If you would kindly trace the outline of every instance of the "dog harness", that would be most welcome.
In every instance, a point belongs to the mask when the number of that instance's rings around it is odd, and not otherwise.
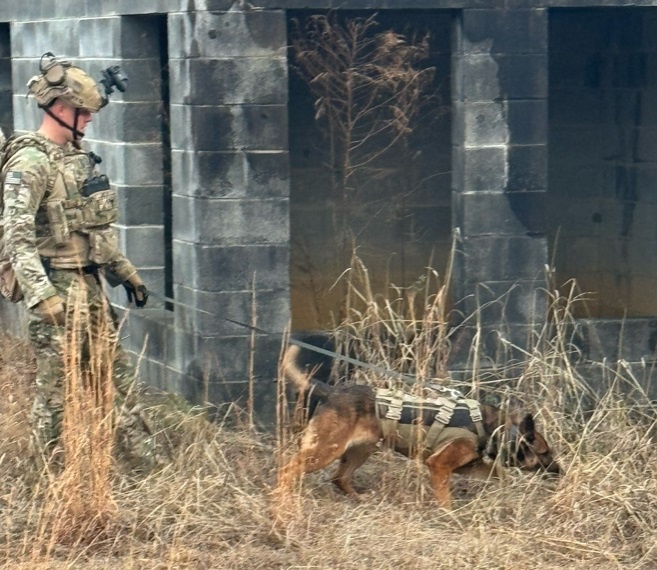
[[[433,453],[443,441],[458,437],[464,437],[475,440],[482,444],[487,440],[480,405],[476,400],[468,399],[456,390],[433,384],[428,387],[426,396],[411,395],[400,390],[377,389],[375,396],[375,405],[376,413],[383,435],[383,440],[416,453],[421,451],[427,457]]]

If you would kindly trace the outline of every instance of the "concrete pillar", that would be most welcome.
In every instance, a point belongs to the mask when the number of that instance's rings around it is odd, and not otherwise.
[[[209,380],[208,392],[212,401],[236,400],[243,405],[250,372],[251,330],[225,320],[224,317],[250,325],[255,315],[257,326],[274,334],[256,334],[254,378],[262,380],[255,388],[269,394],[275,374],[282,332],[289,322],[289,189],[287,99],[286,21],[284,11],[233,11],[203,12],[170,15],[171,123],[173,172],[173,241],[174,287],[176,299],[199,310],[175,308],[175,325],[197,331],[192,347],[180,347],[181,352],[189,351],[185,373],[203,382]],[[263,402],[272,414],[275,408],[272,402]]]
[[[480,321],[486,330],[499,331],[514,343],[525,346],[528,333],[534,324],[544,322],[546,309],[544,270],[548,261],[545,222],[545,202],[547,186],[547,93],[548,89],[547,26],[547,9],[464,9],[455,22],[453,53],[453,224],[460,237],[454,277],[454,298],[465,317],[479,311]]]

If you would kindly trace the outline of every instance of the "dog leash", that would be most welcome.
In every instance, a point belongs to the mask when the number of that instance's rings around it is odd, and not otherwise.
[[[409,384],[414,384],[416,381],[414,377],[409,375],[393,371],[385,368],[370,364],[348,356],[342,355],[333,351],[312,345],[291,337],[288,340],[289,343],[336,359],[345,362],[364,368],[369,369],[373,371],[397,380],[401,380]],[[264,334],[275,334],[267,330],[225,317],[220,317],[227,321],[242,327]]]
[[[313,345],[290,337],[288,340],[289,343],[314,352],[363,368],[371,370],[377,373],[406,383],[412,385],[416,383],[416,378],[410,375],[397,372],[378,366],[370,364],[348,356],[342,355],[333,351],[319,347]],[[203,313],[236,325],[262,334],[272,335],[276,333],[245,323],[226,317],[222,317],[210,312],[175,300],[169,297],[157,294],[149,291],[149,295],[156,299],[173,305]]]

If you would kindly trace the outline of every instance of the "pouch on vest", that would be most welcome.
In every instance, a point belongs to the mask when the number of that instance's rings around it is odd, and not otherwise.
[[[116,194],[110,190],[104,190],[96,192],[86,199],[81,209],[81,219],[82,229],[89,229],[98,226],[104,226],[116,222],[118,218],[118,211]]]
[[[59,200],[54,201],[49,201],[46,205],[46,210],[51,234],[57,246],[65,244],[70,234],[70,230],[63,202]]]
[[[91,230],[88,235],[90,248],[89,253],[89,260],[95,264],[102,265],[109,263],[116,252],[118,248],[118,237],[112,227]]]

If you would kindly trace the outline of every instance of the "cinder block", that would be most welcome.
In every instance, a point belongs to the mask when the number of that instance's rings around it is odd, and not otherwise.
[[[595,161],[600,163],[602,157],[622,156],[624,141],[616,135],[614,125],[600,123],[594,126],[564,126],[550,130],[550,149],[559,160],[563,157],[572,160],[576,158],[578,162],[590,163]]]
[[[150,225],[163,225],[165,220],[164,201],[165,191],[163,187],[159,186],[118,186],[116,189],[118,197],[119,221],[121,225],[127,226]]]
[[[487,235],[517,235],[522,234],[533,235],[546,233],[546,192],[529,192],[515,193],[477,192],[462,194],[462,218],[456,222],[461,228],[464,236]]]
[[[169,14],[169,51],[171,59],[195,57],[217,58],[228,57],[278,56],[285,57],[287,49],[287,25],[285,11],[262,11],[198,12]]]
[[[205,291],[240,291],[251,290],[254,270],[263,286],[270,289],[289,288],[289,244],[278,245],[216,246],[212,247],[199,244],[195,244],[174,239],[173,246],[174,283]]]
[[[215,369],[221,372],[220,378],[229,382],[246,382],[248,378],[249,356],[251,352],[251,339],[249,334],[244,336],[200,337],[198,344],[198,355],[204,358],[209,365],[214,361],[218,365]],[[277,378],[278,359],[281,349],[282,335],[270,334],[272,335],[256,335],[254,353],[256,357],[253,374],[257,378],[266,378],[271,381]]]
[[[12,53],[24,57],[40,58],[45,52],[50,51],[61,57],[74,58],[79,57],[79,27],[80,21],[77,17],[73,18],[73,14],[66,15],[62,13],[58,19],[28,22],[15,22],[12,37]],[[62,4],[63,12],[67,11]],[[37,66],[35,72],[39,72]]]
[[[140,102],[131,102],[113,101],[94,117],[91,126],[93,130],[93,137],[107,142],[128,143],[134,142],[139,143],[161,143],[162,137],[162,129],[169,126],[162,124],[162,103],[158,101]]]
[[[201,242],[211,245],[217,244],[234,245],[287,243],[289,239],[289,205],[287,199],[257,200],[196,200],[173,195],[173,231],[176,238],[193,242]]]
[[[539,145],[511,145],[508,149],[508,177],[506,189],[509,192],[547,190],[547,175],[548,149],[546,144]]]
[[[23,93],[20,95],[13,95],[13,103],[14,125],[15,130],[25,131],[37,129],[41,121],[43,113],[37,106],[33,99],[26,99]]]
[[[196,59],[172,60],[170,64],[171,78],[171,102],[180,104],[201,105],[231,104],[287,105],[287,60],[283,57],[239,57],[220,59]]]
[[[259,428],[272,430],[276,423],[276,374],[273,370],[272,364],[277,360],[270,358],[275,352],[276,341],[259,340],[259,349],[257,353],[257,362],[263,361],[267,363],[265,374],[253,376],[253,382],[249,382],[249,370],[233,370],[224,357],[213,357],[205,360],[196,354],[184,376],[185,395],[189,401],[199,404],[212,403],[215,408],[216,419],[220,422],[230,408],[235,414],[238,410],[244,413],[253,413],[253,420]],[[237,339],[226,339],[225,345],[230,342],[229,348],[237,351],[244,349],[244,343]],[[208,343],[205,349],[209,352],[213,350],[212,344]],[[214,338],[214,344],[219,345],[218,341]],[[253,401],[249,400],[253,393]]]
[[[516,145],[530,145],[539,144],[546,145],[548,142],[548,103],[547,99],[540,99],[538,100],[511,100],[505,102],[508,131],[509,131],[509,143]]]
[[[240,151],[200,152],[172,151],[172,160],[173,186],[179,196],[210,198],[268,198],[285,197],[289,195],[289,182],[288,153],[283,151],[259,152],[246,152]]]
[[[642,162],[653,161],[655,158],[654,150],[657,143],[657,125],[653,125],[637,128],[638,139],[636,143],[636,154],[633,158],[638,162]]]
[[[459,176],[462,181],[462,186],[456,188],[466,192],[486,191],[495,192],[502,192],[506,189],[508,178],[508,146],[503,146],[478,148],[469,148],[462,151],[463,169]]]
[[[506,98],[501,86],[501,70],[498,58],[488,54],[466,54],[459,59],[457,72],[459,76],[458,83],[461,86],[459,90],[459,100],[468,101],[485,101],[500,100]]]
[[[191,325],[191,329],[204,336],[239,336],[250,335],[252,331],[246,326],[242,326],[236,323],[253,326],[255,316],[255,327],[274,333],[281,333],[290,323],[290,299],[289,290],[261,290],[256,270],[255,281],[256,291],[226,292],[204,292],[179,286],[175,286],[175,299],[188,306],[176,306],[175,310],[185,314],[184,321]]]
[[[163,182],[163,150],[161,145],[157,143],[111,143],[98,141],[89,146],[104,159],[100,170],[106,173],[112,182],[125,186],[129,185],[134,186],[154,185],[161,186]]]
[[[119,227],[119,231],[123,250],[127,256],[136,267],[160,267],[164,265],[164,230],[163,226],[156,226],[135,226],[128,228]]]
[[[572,342],[579,350],[584,359],[600,362],[605,359],[609,362],[614,362],[620,358],[636,362],[643,359],[649,362],[656,360],[657,344],[657,320],[653,318],[628,321],[621,319],[578,319],[572,338]]]
[[[606,114],[608,110],[607,94],[600,89],[584,88],[568,85],[569,81],[573,78],[572,74],[564,73],[557,64],[551,75],[557,81],[561,78],[562,87],[551,86],[549,94],[550,114],[550,127],[554,128],[562,125],[595,125],[607,119]]]
[[[513,383],[526,369],[527,351],[533,352],[536,342],[544,327],[543,323],[530,324],[512,323],[497,323],[490,325],[477,326],[473,324],[468,323],[460,325],[451,338],[452,349],[448,357],[448,365],[455,380],[460,380],[467,384],[471,384],[473,370],[477,370],[477,379],[485,383],[490,372],[490,379],[495,381],[495,386],[500,388],[500,371],[503,370],[506,378],[514,378]],[[476,355],[472,350],[475,345],[476,334]]]
[[[103,57],[112,58],[119,57],[121,52],[120,35],[120,27],[121,19],[118,15],[113,17],[97,18],[87,18],[79,20],[79,32],[80,44],[79,53],[80,57],[85,57],[96,58]]]
[[[462,19],[463,49],[465,53],[475,53],[482,52],[494,54],[523,53],[546,53],[548,45],[548,14],[546,9],[538,6],[533,2],[537,9],[529,10],[471,9],[463,11]]]
[[[548,172],[549,190],[552,202],[560,196],[570,198],[572,188],[577,188],[577,196],[584,198],[599,198],[604,194],[603,189],[607,186],[606,182],[605,169],[592,165],[561,160],[554,160],[554,155],[549,164],[550,167]]]
[[[171,105],[171,136],[173,149],[202,151],[239,150],[284,150],[288,149],[287,128],[287,107],[282,105],[260,106],[210,106],[202,107]]]
[[[487,236],[483,237],[465,237],[461,245],[464,254],[465,266],[465,278],[469,281],[504,281],[518,279],[531,280],[538,279],[543,275],[548,259],[547,240],[543,237],[508,237]]]
[[[506,109],[503,102],[466,102],[459,105],[463,105],[464,137],[463,144],[467,147],[476,147],[506,144],[510,142],[510,135]]]
[[[581,272],[591,273],[601,271],[603,267],[602,254],[600,246],[599,239],[591,236],[578,236],[574,235],[567,240],[567,242],[555,243],[553,247],[556,251],[559,257],[557,258],[560,262],[565,256],[566,262],[556,264],[561,269],[572,268],[576,268]]]
[[[130,349],[139,354],[143,354],[146,359],[156,361],[160,363],[167,363],[169,356],[169,348],[171,344],[169,338],[172,333],[173,315],[167,310],[145,308],[141,309],[133,308],[129,312],[122,332],[129,335],[127,345]]]
[[[627,246],[627,254],[626,263],[624,268],[633,276],[657,276],[657,260],[654,253],[657,248],[657,240],[653,239],[649,240],[643,240],[639,238],[634,238]]]
[[[117,6],[116,12],[127,15],[158,14],[166,14],[170,12],[177,12],[182,9],[180,0],[140,0],[139,4],[128,0],[114,0]],[[88,0],[87,1],[92,2],[95,0]]]
[[[27,93],[27,81],[33,76],[39,73],[38,59],[26,59],[12,58],[12,79],[13,89],[15,96],[20,96],[27,103],[25,96]],[[31,98],[32,105],[37,106],[33,98]]]

